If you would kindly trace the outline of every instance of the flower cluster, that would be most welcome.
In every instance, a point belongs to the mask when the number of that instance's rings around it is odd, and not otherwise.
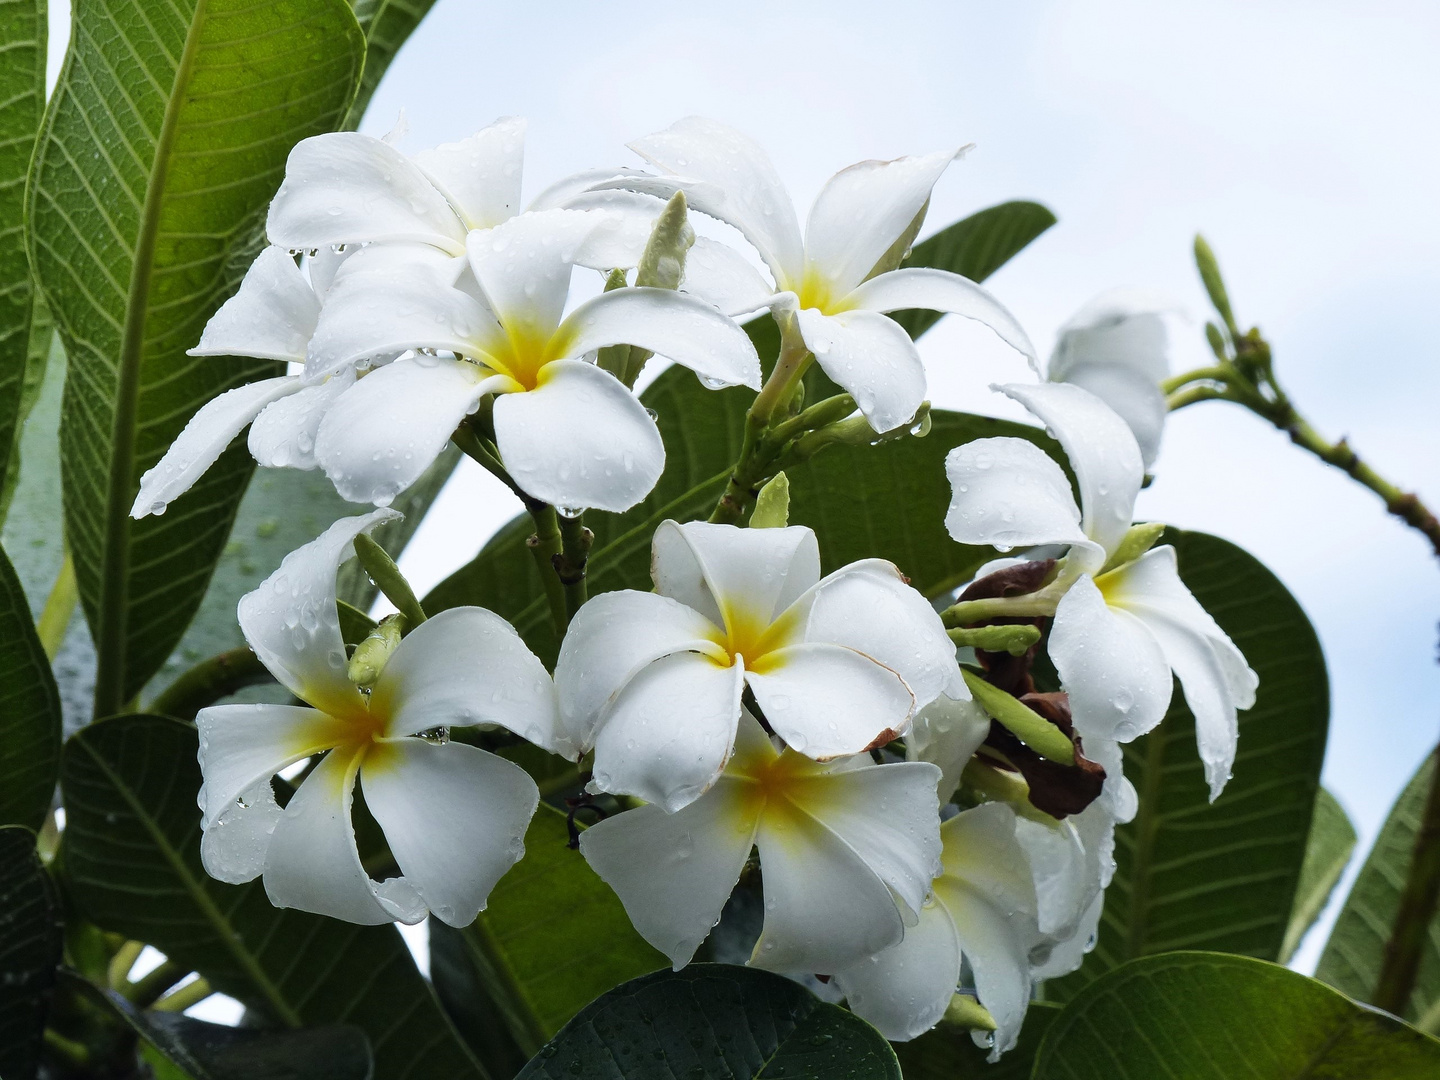
[[[346,644],[336,609],[336,567],[452,438],[539,507],[624,511],[649,494],[666,466],[658,429],[633,390],[634,365],[605,366],[604,349],[660,354],[695,371],[709,387],[745,385],[760,392],[750,420],[761,436],[809,415],[761,409],[797,398],[797,379],[811,359],[844,391],[818,424],[864,425],[868,438],[905,429],[924,407],[925,375],[912,341],[885,312],[920,307],[981,319],[1032,361],[1035,353],[1019,323],[977,285],[946,271],[900,265],[952,152],[851,166],[825,185],[803,231],[766,155],[748,139],[711,121],[689,119],[633,145],[654,171],[610,168],[566,178],[519,211],[523,123],[504,119],[465,141],[407,158],[383,140],[337,133],[298,144],[270,212],[268,247],[206,329],[196,354],[287,360],[294,370],[226,393],[201,410],[141,486],[134,513],[157,513],[186,490],[248,424],[250,450],[263,465],[323,469],[343,497],[383,508],[336,523],[240,602],[239,622],[256,655],[303,705],[216,705],[199,714],[205,867],[226,882],[262,878],[272,902],[362,923],[474,920],[499,877],[519,858],[540,791],[523,768],[479,746],[497,728],[580,764],[587,795],[611,812],[578,837],[583,858],[617,892],[637,930],[679,968],[693,959],[738,887],[761,892],[764,914],[749,962],[782,973],[820,975],[890,1039],[914,1038],[962,1001],[981,1005],[994,1055],[1014,1045],[1035,981],[1074,970],[1094,935],[1113,865],[1114,828],[1136,812],[1120,747],[1160,723],[1178,676],[1193,714],[1213,798],[1234,763],[1238,711],[1254,703],[1256,675],[1186,588],[1159,527],[1133,524],[1134,503],[1158,442],[1163,309],[1104,301],[1065,328],[1046,382],[997,388],[1032,411],[1058,440],[1076,483],[1035,440],[988,437],[953,448],[946,463],[953,496],[945,524],[955,541],[1001,552],[941,611],[890,562],[868,558],[824,572],[819,537],[806,526],[665,521],[651,536],[653,591],[605,591],[568,612],[553,675],[506,620],[477,606],[403,615]],[[779,324],[782,354],[768,378],[736,315],[765,311]],[[767,270],[684,225],[686,207],[736,226]],[[389,851],[361,853],[353,820],[356,783]],[[606,272],[606,291],[566,312],[574,267]]]

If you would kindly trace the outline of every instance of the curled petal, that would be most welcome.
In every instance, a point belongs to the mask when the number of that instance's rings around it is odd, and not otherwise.
[[[353,538],[381,523],[401,517],[397,512],[382,509],[363,516],[339,519],[318,538],[288,554],[279,568],[256,589],[240,599],[237,616],[246,640],[267,669],[297,697],[332,716],[348,716],[365,709],[361,694],[347,676],[347,658],[336,611],[336,573],[339,565],[351,556]]]
[[[889,161],[865,160],[842,170],[829,180],[812,205],[806,225],[805,244],[807,272],[831,283],[836,293],[842,295],[860,285],[924,210],[934,185],[959,152],[951,150],[927,155],[903,157]]]
[[[883,314],[864,310],[851,310],[828,316],[815,308],[799,309],[798,321],[802,338],[825,373],[850,394],[874,430],[886,433],[911,421],[925,398],[926,387],[925,369],[912,340],[898,324]]]
[[[1059,329],[1055,348],[1048,365],[1047,376],[1051,381],[1070,382],[1080,368],[1095,364],[1119,366],[1136,374],[1152,385],[1157,385],[1170,376],[1168,319],[1180,313],[1180,306],[1168,297],[1126,289],[1116,289],[1100,294],[1088,302]]]
[[[739,326],[702,300],[669,290],[649,288],[629,288],[601,294],[581,305],[564,320],[551,347],[566,357],[576,357],[608,345],[628,344],[656,352],[696,372],[711,387],[742,385],[758,390],[761,384],[761,369],[755,346]]]
[[[597,185],[631,176],[644,176],[640,170],[622,167],[587,169],[573,174],[553,183],[534,198],[526,209],[530,211],[569,208],[589,208],[582,203],[587,195],[593,194]],[[595,205],[605,205],[602,200]]]
[[[315,443],[320,424],[327,410],[355,381],[353,370],[346,369],[318,384],[304,386],[296,392],[269,405],[257,416],[251,426],[248,443],[251,454],[260,465],[268,467],[287,467],[309,470],[318,466],[315,456]]]
[[[354,783],[359,765],[359,755],[343,751],[332,751],[299,786],[274,828],[267,853],[264,880],[267,896],[276,907],[297,909],[368,926],[397,921],[414,924],[426,916],[425,902],[402,877],[378,883],[371,879],[360,862],[351,817]]]
[[[466,139],[415,154],[414,163],[445,196],[467,229],[491,228],[519,213],[526,119],[517,117],[504,117]]]
[[[652,542],[652,576],[658,591],[704,614],[719,627],[741,622],[764,627],[777,618],[819,581],[820,561],[815,532],[803,526],[755,530],[701,522],[679,523],[667,520],[657,529]]]
[[[520,766],[465,743],[438,744],[407,738],[378,745],[367,754],[361,774],[366,803],[380,825],[407,883],[436,917],[454,927],[468,926],[483,908],[494,885],[524,853],[523,835],[538,805],[539,793],[534,781]]]
[[[218,309],[206,325],[199,344],[187,353],[198,356],[245,356],[288,361],[303,361],[308,343],[315,329],[320,307],[315,291],[290,254],[282,248],[270,247],[260,253],[246,273],[237,292]]]
[[[1101,400],[1121,417],[1130,428],[1140,448],[1144,467],[1148,472],[1157,457],[1168,409],[1165,397],[1158,384],[1150,381],[1142,374],[1118,365],[1093,363],[1073,367],[1064,381],[1082,388]]]
[[[672,814],[650,804],[601,821],[581,834],[580,849],[591,866],[620,898],[635,928],[647,941],[670,959],[676,970],[687,964],[718,919],[750,854],[756,830],[756,817],[743,782],[723,776],[705,796]]]
[[[158,463],[144,474],[130,513],[135,518],[164,513],[169,503],[189,490],[220,456],[235,437],[269,405],[302,388],[299,376],[280,376],[237,387],[214,398],[196,412]]]
[[[338,397],[320,421],[315,442],[315,458],[342,497],[351,501],[387,505],[421,476],[446,445],[452,433],[485,395],[510,383],[469,362],[418,355],[372,371]]]
[[[595,738],[594,787],[599,791],[637,796],[672,813],[700,798],[716,782],[734,746],[736,726],[740,716],[743,673],[741,665],[721,666],[708,656],[688,652],[671,654],[646,665],[623,687],[602,719]]]
[[[709,303],[726,315],[735,316],[767,307],[773,302],[775,290],[742,254],[730,247],[705,237],[697,237],[687,256],[681,290]]]
[[[574,749],[561,731],[554,687],[549,674],[510,623],[487,609],[465,606],[442,611],[408,633],[390,657],[369,697],[371,713],[387,718],[386,735],[396,738],[438,727],[498,724],[552,753],[573,756]]]
[[[556,360],[543,367],[535,390],[499,396],[494,409],[496,440],[504,465],[517,484],[530,496],[565,508],[592,508],[619,513],[635,505],[652,490],[664,468],[665,450],[657,428],[641,403],[616,377],[592,364],[575,360]]]
[[[1087,575],[1076,580],[1058,604],[1048,644],[1049,654],[1068,694],[1075,727],[1082,736],[1127,742],[1153,729],[1166,713],[1172,693],[1170,666],[1155,636],[1131,613],[1109,608],[1093,580]]]
[[[835,974],[834,982],[845,995],[849,1008],[891,1041],[908,1041],[928,1031],[942,1019],[958,987],[961,968],[961,950],[953,922],[943,905],[931,902],[922,909],[917,926],[907,928],[902,942]]]
[[[1088,544],[1070,484],[1059,465],[1030,440],[1012,437],[995,437],[974,440],[950,450],[944,466],[953,491],[945,522],[948,532],[958,543],[993,546],[1001,551],[1054,543]]]
[[[464,251],[466,229],[446,199],[413,162],[379,139],[353,132],[335,132],[304,139],[289,152],[285,178],[270,206],[266,229],[271,243],[289,249],[308,250],[350,243],[410,241],[430,244],[456,255]]]
[[[1033,368],[1038,369],[1035,350],[1019,321],[990,293],[970,280],[950,272],[932,268],[917,267],[900,269],[881,274],[863,283],[845,298],[845,305],[877,312],[885,312],[909,308],[918,308],[955,314],[980,322],[995,332],[1000,338],[1027,358]]]

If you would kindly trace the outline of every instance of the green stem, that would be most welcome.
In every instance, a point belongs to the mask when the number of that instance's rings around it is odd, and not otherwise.
[[[1220,400],[1239,401],[1228,390],[1206,385],[1199,385],[1169,394],[1166,399],[1167,409],[1172,412],[1199,402],[1213,400]]]
[[[247,646],[218,654],[201,662],[180,675],[149,704],[149,711],[189,721],[203,708],[246,687],[275,681],[274,677]]]
[[[67,629],[78,600],[78,589],[72,554],[67,550],[60,570],[45,603],[36,625],[38,636],[48,659],[53,662],[62,646]]]
[[[556,569],[555,558],[563,554],[564,546],[559,524],[559,516],[553,506],[527,499],[526,505],[537,530],[526,542],[535,560],[550,609],[557,638],[563,638],[569,622],[569,602],[566,587]]]
[[[189,967],[167,960],[141,978],[120,989],[126,998],[139,1007],[144,1008],[148,1007],[178,983],[189,975],[191,971]]]
[[[1440,746],[1432,754],[1432,780],[1415,842],[1412,859],[1385,951],[1372,1003],[1377,1007],[1398,1016],[1403,1016],[1414,989],[1430,928],[1440,902]]]
[[[587,599],[587,583],[586,578],[588,555],[595,536],[583,523],[583,514],[572,518],[557,514],[562,546],[559,556],[553,560],[553,569],[564,590],[568,618],[572,618]]]
[[[128,974],[144,949],[144,943],[131,940],[123,943],[111,959],[108,969],[108,984],[113,989],[120,989],[128,984]]]
[[[207,980],[203,977],[199,977],[182,986],[156,1002],[152,1007],[158,1011],[181,1012],[211,996],[214,992]]]
[[[1192,382],[1205,381],[1223,382],[1228,380],[1230,373],[1228,367],[1211,366],[1194,370],[1163,380],[1159,385],[1161,392],[1168,395]]]

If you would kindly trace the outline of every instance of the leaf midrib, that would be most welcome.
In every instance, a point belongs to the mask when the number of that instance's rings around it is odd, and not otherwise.
[[[196,0],[156,143],[135,245],[117,373],[109,475],[105,501],[106,527],[101,566],[102,575],[94,711],[96,718],[122,710],[123,704],[127,635],[131,520],[129,516],[142,361],[161,210],[184,97],[183,89],[190,83],[209,0]]]

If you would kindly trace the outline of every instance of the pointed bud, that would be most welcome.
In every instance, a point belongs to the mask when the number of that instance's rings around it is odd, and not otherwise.
[[[676,290],[683,280],[686,256],[695,241],[695,232],[689,223],[687,201],[683,191],[676,191],[655,221],[637,270],[636,285]]]
[[[1040,756],[1063,765],[1074,765],[1076,761],[1075,748],[1070,738],[1055,725],[1003,690],[986,681],[974,672],[962,668],[962,674],[976,702],[994,719]]]
[[[1131,526],[1107,561],[1101,573],[1117,568],[1137,559],[1151,549],[1164,533],[1166,526],[1162,523],[1144,523]]]
[[[1194,254],[1198,270],[1211,301],[1232,336],[1238,336],[1239,332],[1233,316],[1227,291],[1212,249],[1201,235],[1197,234],[1194,243]]]
[[[788,525],[789,501],[789,482],[783,470],[763,486],[759,492],[749,522],[750,528],[778,528]]]
[[[365,533],[355,536],[354,548],[362,566],[371,580],[407,619],[409,628],[413,628],[426,620],[426,615],[408,583],[396,564],[378,543]]]
[[[1227,352],[1225,339],[1221,329],[1212,322],[1206,322],[1205,327],[1205,334],[1212,351],[1218,360],[1223,361],[1227,359]]]
[[[349,662],[347,673],[350,680],[360,687],[369,688],[377,682],[392,653],[401,640],[405,626],[405,617],[397,613],[384,618],[356,648]]]
[[[968,995],[958,993],[953,996],[943,1019],[945,1023],[966,1029],[994,1032],[999,1026],[987,1009],[979,1003],[977,999]]]

